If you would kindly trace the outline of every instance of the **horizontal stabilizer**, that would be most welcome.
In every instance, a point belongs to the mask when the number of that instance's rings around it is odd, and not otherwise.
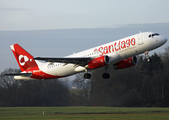
[[[12,73],[10,74],[4,74],[1,76],[26,76],[24,77],[28,76],[31,76],[33,74],[31,73]]]

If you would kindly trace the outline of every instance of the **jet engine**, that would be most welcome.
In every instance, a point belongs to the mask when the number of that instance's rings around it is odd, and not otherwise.
[[[124,59],[119,62],[115,64],[114,65],[114,69],[122,69],[130,67],[136,65],[138,61],[136,56],[132,56],[134,57],[130,57],[126,59]]]
[[[110,63],[109,57],[106,55],[104,56],[98,57],[92,60],[88,63],[88,67],[89,69],[93,69],[101,67],[106,65]]]

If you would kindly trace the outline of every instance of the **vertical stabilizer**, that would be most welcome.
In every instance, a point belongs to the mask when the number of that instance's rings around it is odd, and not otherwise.
[[[28,71],[37,70],[39,69],[37,64],[35,60],[34,60],[32,55],[30,54],[19,45],[17,44],[12,45],[10,46],[15,57],[17,61],[22,72],[24,71]]]

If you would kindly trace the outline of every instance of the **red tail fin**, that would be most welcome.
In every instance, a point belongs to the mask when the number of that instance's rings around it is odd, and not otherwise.
[[[12,45],[10,46],[17,61],[22,72],[25,71],[37,70],[39,69],[37,64],[33,58],[33,56],[31,55],[25,50],[20,46],[17,44]]]

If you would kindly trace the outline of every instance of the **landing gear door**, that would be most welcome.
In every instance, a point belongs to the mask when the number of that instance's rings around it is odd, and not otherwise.
[[[141,32],[140,34],[138,34],[137,38],[138,36],[138,45],[140,45],[144,44]]]

